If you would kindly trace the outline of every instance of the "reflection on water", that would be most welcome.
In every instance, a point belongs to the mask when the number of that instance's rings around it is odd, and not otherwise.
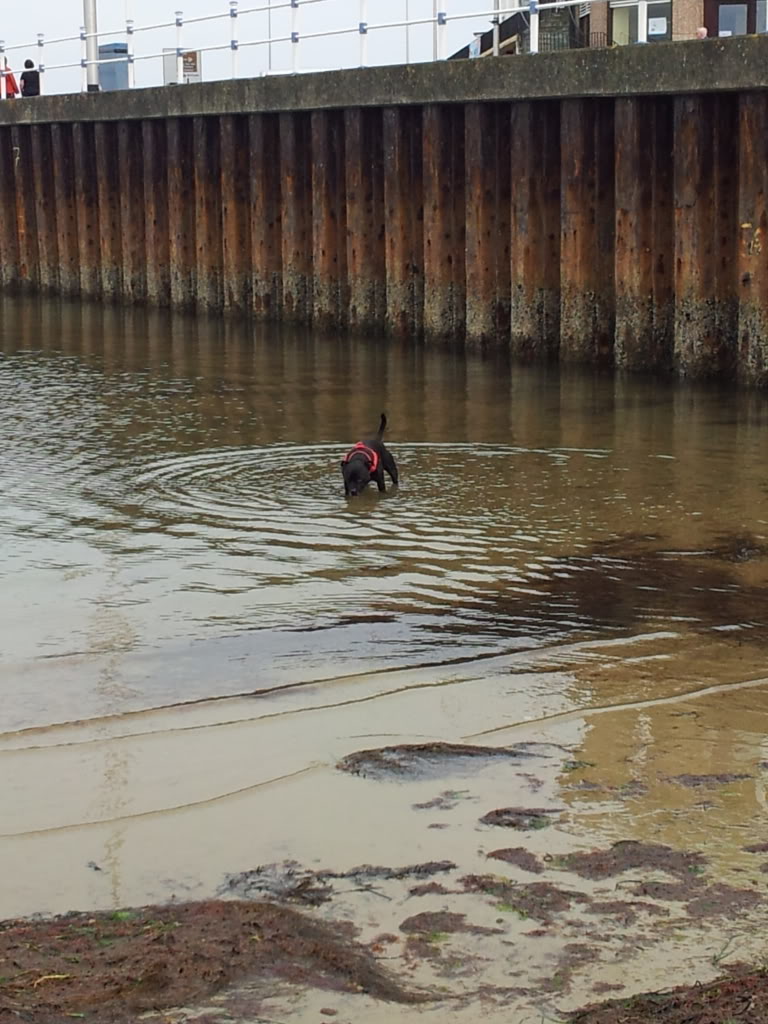
[[[11,774],[2,816],[6,863],[18,871],[32,837],[93,822],[95,855],[109,868],[109,897],[90,878],[71,883],[71,904],[150,898],[166,892],[138,850],[175,848],[177,861],[161,868],[179,879],[178,842],[185,837],[190,886],[210,890],[223,872],[251,866],[253,839],[216,800],[246,801],[261,786],[329,766],[375,736],[462,738],[490,734],[503,744],[515,730],[577,746],[593,770],[559,782],[573,817],[573,833],[615,837],[648,827],[669,841],[697,809],[697,793],[666,780],[684,772],[745,772],[753,778],[712,799],[719,824],[753,818],[763,806],[761,761],[766,708],[764,684],[670,705],[667,699],[761,678],[768,617],[765,460],[768,414],[764,396],[583,373],[509,367],[475,357],[151,312],[4,299],[0,304],[0,393],[2,397],[0,614],[2,621],[0,752]],[[388,442],[401,468],[401,489],[346,503],[337,462],[348,446],[374,427],[383,408],[389,416]],[[333,801],[322,821],[275,825],[279,857],[304,842],[314,857],[333,854]],[[86,847],[66,833],[43,859]],[[199,850],[192,837],[226,835],[228,863],[212,838]],[[197,808],[191,820],[156,818],[170,808]],[[346,781],[339,819],[350,813]]]

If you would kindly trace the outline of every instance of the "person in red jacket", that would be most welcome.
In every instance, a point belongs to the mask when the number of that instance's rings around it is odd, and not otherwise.
[[[19,89],[14,75],[8,64],[7,59],[4,60],[5,72],[4,76],[5,84],[5,92],[6,98],[14,98],[19,94]]]

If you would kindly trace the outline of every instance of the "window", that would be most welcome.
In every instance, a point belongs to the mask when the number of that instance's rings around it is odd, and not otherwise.
[[[627,6],[623,0],[613,0],[611,7],[611,37],[613,45],[627,45],[638,42],[638,10],[635,5]],[[667,40],[671,39],[671,1],[661,3],[649,3],[647,9],[647,30],[646,37],[649,42]],[[768,4],[768,0],[761,1]]]

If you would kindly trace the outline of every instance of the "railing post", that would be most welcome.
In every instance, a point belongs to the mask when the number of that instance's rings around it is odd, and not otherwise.
[[[81,91],[85,93],[88,89],[88,74],[87,51],[87,36],[85,26],[81,26],[80,32],[81,48]]]
[[[530,34],[530,45],[529,49],[531,54],[539,52],[539,10],[537,0],[530,0],[529,6]]]
[[[367,35],[368,31],[367,20],[367,0],[360,0],[359,21],[359,45],[360,49],[359,56],[359,65],[362,69],[367,63]]]
[[[499,14],[500,0],[494,0],[494,15],[492,19],[492,55],[496,57],[500,55],[500,18]]]
[[[299,43],[298,18],[299,0],[291,0],[291,32],[292,54],[292,73],[296,74],[298,66],[298,47]]]
[[[126,24],[126,40],[127,52],[128,74],[128,85],[129,89],[135,88],[135,67],[134,38],[134,23],[132,19],[127,19]]]
[[[440,10],[437,14],[438,37],[437,42],[437,60],[445,60],[447,25],[447,14]]]
[[[232,78],[238,78],[238,72],[239,45],[238,34],[238,0],[229,0],[230,12],[231,36],[230,42],[232,59]]]
[[[177,85],[184,84],[183,58],[182,39],[183,15],[183,11],[175,11],[176,38],[176,77]]]
[[[410,21],[409,0],[405,0],[405,63],[410,64]]]
[[[637,7],[638,29],[638,43],[647,43],[648,11],[648,7],[647,0],[638,0]]]
[[[45,69],[44,58],[44,33],[37,33],[37,45],[40,51],[38,63],[39,85],[39,94],[42,95],[45,93],[44,82]]]
[[[7,96],[6,69],[5,46],[5,42],[3,39],[0,43],[0,100],[5,100]]]

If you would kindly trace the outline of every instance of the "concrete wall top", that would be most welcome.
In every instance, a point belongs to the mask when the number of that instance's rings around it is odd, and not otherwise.
[[[166,117],[437,103],[696,93],[768,89],[768,35],[593,49],[582,49],[532,55],[356,69],[292,76],[230,80],[177,87],[163,87],[97,94],[69,94],[0,102],[0,124],[100,121]]]

